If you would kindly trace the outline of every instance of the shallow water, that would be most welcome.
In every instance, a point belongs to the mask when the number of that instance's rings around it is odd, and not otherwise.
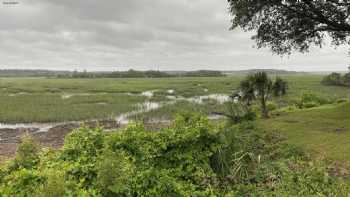
[[[22,95],[27,95],[31,93],[25,92],[19,92],[17,93],[9,94],[8,96],[12,97]]]
[[[175,90],[171,89],[167,90],[167,93],[170,94],[174,94],[175,92]]]
[[[67,123],[24,123],[12,124],[0,123],[0,129],[38,129],[37,132],[46,132],[50,130],[52,128],[59,125],[65,124]]]
[[[185,100],[191,102],[197,103],[199,104],[203,104],[205,100],[212,99],[210,100],[214,100],[221,104],[222,104],[231,100],[231,99],[228,95],[220,94],[209,94],[211,95],[197,96],[188,98],[180,97],[182,96],[177,97],[173,96],[167,96],[168,99],[179,101],[180,100]]]
[[[204,100],[206,100],[210,99],[215,100],[219,103],[222,104],[229,101],[230,99],[230,97],[226,95],[222,94],[210,94],[212,95],[201,96],[192,98],[192,102],[193,101],[197,103],[202,104]]]
[[[101,95],[105,95],[109,93],[105,92],[99,92],[97,93],[63,93],[61,96],[62,99],[68,99],[75,96],[90,96]]]
[[[121,114],[114,118],[116,122],[122,125],[128,124],[130,121],[129,117],[139,114],[147,112],[158,109],[166,105],[170,105],[175,103],[178,101],[184,100],[200,104],[203,104],[205,100],[210,99],[215,100],[221,104],[222,104],[230,100],[229,96],[222,94],[210,94],[212,95],[199,96],[188,98],[173,96],[168,96],[166,97],[172,101],[162,103],[158,102],[152,102],[148,101],[136,105],[136,110]],[[24,123],[12,124],[0,123],[0,129],[37,129],[36,133],[37,132],[47,132],[54,127],[61,126],[69,124],[80,124],[86,121],[67,121],[69,122],[51,123]],[[66,94],[62,95],[62,99],[66,99],[72,96],[81,95],[92,95],[87,93],[85,94]],[[149,97],[153,97],[154,91],[144,91],[141,95]],[[222,118],[222,116],[215,115],[211,115],[207,117],[214,120]],[[104,105],[107,103],[96,103],[99,105]],[[97,120],[88,120],[91,121],[99,121]],[[159,120],[154,120],[155,123]],[[165,120],[168,121],[170,120]]]
[[[149,91],[146,91],[141,93],[142,96],[145,96],[151,98],[149,97],[153,97],[155,91],[153,90]]]
[[[124,125],[129,123],[130,122],[129,117],[132,116],[146,112],[148,112],[152,110],[155,110],[161,107],[162,106],[160,103],[154,102],[147,102],[149,101],[137,105],[137,109],[133,111],[122,114],[116,117],[116,121],[119,123]]]
[[[87,93],[69,93],[71,94],[66,93],[60,96],[62,97],[60,98],[64,99],[68,99],[75,96],[90,96],[95,94]]]

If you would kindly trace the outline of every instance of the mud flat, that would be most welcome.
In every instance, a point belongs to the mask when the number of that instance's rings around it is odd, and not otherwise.
[[[0,158],[12,157],[15,153],[18,145],[21,141],[21,138],[25,135],[30,135],[34,137],[39,143],[46,147],[58,148],[63,145],[64,137],[73,130],[82,126],[86,126],[92,128],[98,127],[103,127],[105,131],[111,131],[116,130],[128,124],[129,122],[129,116],[145,112],[159,108],[161,105],[160,103],[148,102],[137,105],[138,109],[137,110],[122,114],[118,116],[113,119],[97,120],[81,121],[76,121],[57,123],[41,123],[19,124],[0,124]],[[148,125],[153,128],[161,127],[162,123],[149,123]]]
[[[73,130],[80,127],[84,125],[92,128],[100,126],[107,130],[111,130],[120,128],[122,126],[114,120],[101,120],[99,121],[75,122],[53,124],[49,127],[48,124],[31,124],[33,125],[28,124],[26,125],[22,124],[16,125],[19,127],[15,127],[15,125],[12,125],[12,128],[4,128],[4,124],[0,129],[0,157],[4,158],[13,156],[15,153],[18,145],[21,141],[21,138],[25,135],[31,135],[35,139],[42,145],[46,147],[58,148],[63,145],[64,137]]]

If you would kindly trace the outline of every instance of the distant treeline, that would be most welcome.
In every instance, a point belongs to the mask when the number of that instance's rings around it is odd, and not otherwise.
[[[218,71],[207,70],[191,71],[188,72],[184,71],[180,71],[176,72],[172,71],[167,72],[150,70],[146,71],[139,71],[131,69],[127,71],[100,72],[76,71],[62,71],[40,70],[0,70],[0,77],[41,77],[64,78],[156,78],[179,77],[217,77],[226,76],[222,72]]]
[[[126,71],[103,72],[90,72],[84,71],[82,72],[74,71],[70,73],[57,75],[57,77],[62,78],[155,78],[170,77],[172,76],[164,72],[151,70],[149,71],[140,71],[132,70],[133,69]]]
[[[203,70],[187,72],[171,73],[164,72],[160,71],[148,70],[150,71],[140,71],[129,69],[131,70],[125,71],[103,72],[87,72],[85,71],[81,72],[75,71],[71,73],[62,75],[58,75],[57,77],[62,78],[158,78],[179,77],[216,77],[225,76],[219,71],[215,71]]]
[[[0,77],[54,77],[58,75],[66,75],[72,72],[68,71],[63,71],[45,70],[36,70],[18,69],[1,69],[0,72]]]
[[[228,75],[249,75],[254,74],[260,72],[264,72],[269,75],[295,75],[302,74],[300,75],[309,74],[306,72],[290,71],[286,70],[276,69],[249,69],[247,70],[228,71],[224,71],[222,72]]]
[[[329,75],[325,76],[322,81],[322,84],[327,85],[344,86],[350,86],[350,72],[343,75],[342,74],[333,72]]]

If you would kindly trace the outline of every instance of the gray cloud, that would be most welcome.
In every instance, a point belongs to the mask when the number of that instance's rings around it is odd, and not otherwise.
[[[296,54],[284,59],[273,55],[266,49],[256,50],[250,38],[251,34],[239,30],[228,31],[230,24],[230,17],[227,12],[227,5],[225,0],[73,0],[19,0],[19,5],[0,5],[0,62],[1,68],[85,69],[92,70],[112,70],[133,68],[138,69],[188,70],[199,69],[216,69],[229,70],[255,68],[278,68],[294,70],[345,70],[348,63],[348,49],[344,47],[335,50],[328,47],[321,49],[313,49],[309,55]]]

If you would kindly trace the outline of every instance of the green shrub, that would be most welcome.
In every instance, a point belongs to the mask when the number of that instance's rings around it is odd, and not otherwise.
[[[222,113],[228,118],[228,125],[237,124],[247,121],[252,121],[256,119],[257,117],[257,112],[250,107],[245,104],[246,103],[240,102],[231,101],[225,103],[225,109],[226,113]]]
[[[160,170],[156,169],[145,169],[147,170],[137,173],[135,180],[134,196],[157,197],[163,197],[165,196],[170,197],[189,196],[196,192],[196,188],[192,184],[187,182],[183,180],[179,180],[173,175],[173,171],[164,169]]]
[[[66,160],[76,161],[82,158],[88,160],[92,160],[96,158],[101,152],[103,148],[104,138],[104,134],[103,136],[102,131],[100,128],[92,129],[86,127],[82,127],[82,128],[76,130],[66,136],[61,157],[62,157]]]
[[[18,197],[29,197],[33,196],[36,191],[37,187],[43,182],[43,178],[39,171],[22,168],[12,172],[2,180],[2,183],[0,187],[0,194],[5,197],[15,196]]]
[[[265,132],[257,129],[254,123],[250,122],[245,122],[243,124],[226,129],[223,134],[223,139],[225,139],[225,145],[214,156],[212,162],[213,168],[215,169],[216,173],[224,177],[229,176],[234,183],[240,182],[244,182],[254,177],[255,171],[260,163],[274,159],[278,155],[283,138],[275,133]]]
[[[16,156],[11,167],[12,169],[25,168],[30,169],[34,167],[38,164],[39,160],[39,153],[40,149],[39,145],[32,137],[28,136],[24,136],[21,143],[18,147],[16,152]]]
[[[172,169],[172,175],[180,180],[185,180],[189,183],[198,184],[202,182],[206,177],[214,174],[209,163],[210,158],[219,147],[220,143],[215,127],[209,123],[208,119],[202,117],[197,115],[179,116],[172,127],[161,132],[144,132],[143,128],[132,126],[132,129],[128,128],[122,132],[114,134],[108,138],[107,147],[113,151],[123,151],[130,155],[134,158],[136,167],[139,168],[154,168],[167,170]]]
[[[326,165],[320,162],[316,163],[299,147],[291,146],[285,143],[285,138],[277,133],[269,132],[258,129],[254,122],[248,121],[229,127],[211,124],[207,118],[194,114],[187,114],[177,117],[176,121],[168,128],[158,131],[147,131],[142,124],[132,124],[118,132],[112,133],[103,133],[101,129],[80,128],[74,131],[66,137],[64,146],[60,151],[46,150],[39,153],[37,149],[33,149],[32,141],[24,141],[19,150],[16,168],[13,164],[5,165],[0,169],[0,196],[16,196],[25,197],[29,196],[48,197],[62,196],[73,197],[144,196],[168,196],[172,197],[183,196],[208,197],[219,196],[346,196],[350,191],[350,184],[328,175]],[[28,150],[37,154],[23,155]]]
[[[335,102],[338,103],[344,103],[350,101],[347,99],[339,99]]]
[[[306,102],[308,103],[303,103],[302,106],[302,108],[311,108],[320,106],[320,103],[316,102]]]
[[[65,175],[63,171],[57,170],[53,170],[51,169],[44,172],[43,173],[46,179],[44,183],[40,186],[36,192],[35,196],[40,197],[61,197],[65,195],[66,193],[66,188],[67,186],[65,182]]]
[[[342,85],[343,82],[341,74],[337,73],[331,73],[331,74],[324,77],[321,83],[325,85]]]
[[[269,111],[273,111],[277,109],[279,107],[273,102],[268,102],[267,104],[267,108]]]
[[[62,151],[58,158],[70,164],[66,168],[68,174],[78,180],[83,187],[87,187],[92,184],[95,180],[97,175],[96,169],[96,165],[97,159],[101,153],[103,149],[104,141],[104,135],[100,128],[92,129],[86,128],[88,127],[84,127],[74,131],[67,136],[66,135],[65,142]]]
[[[98,162],[97,169],[97,183],[102,193],[106,196],[130,196],[132,193],[132,181],[131,177],[135,176],[135,166],[133,162],[133,158],[128,155],[124,152],[121,151],[113,152],[107,149],[100,157]]]
[[[343,75],[342,80],[344,85],[346,86],[350,86],[350,73],[347,73]]]
[[[299,108],[307,108],[318,107],[318,106],[330,103],[331,102],[326,99],[322,98],[310,92],[305,92],[307,93],[303,93],[300,100],[297,104]]]

